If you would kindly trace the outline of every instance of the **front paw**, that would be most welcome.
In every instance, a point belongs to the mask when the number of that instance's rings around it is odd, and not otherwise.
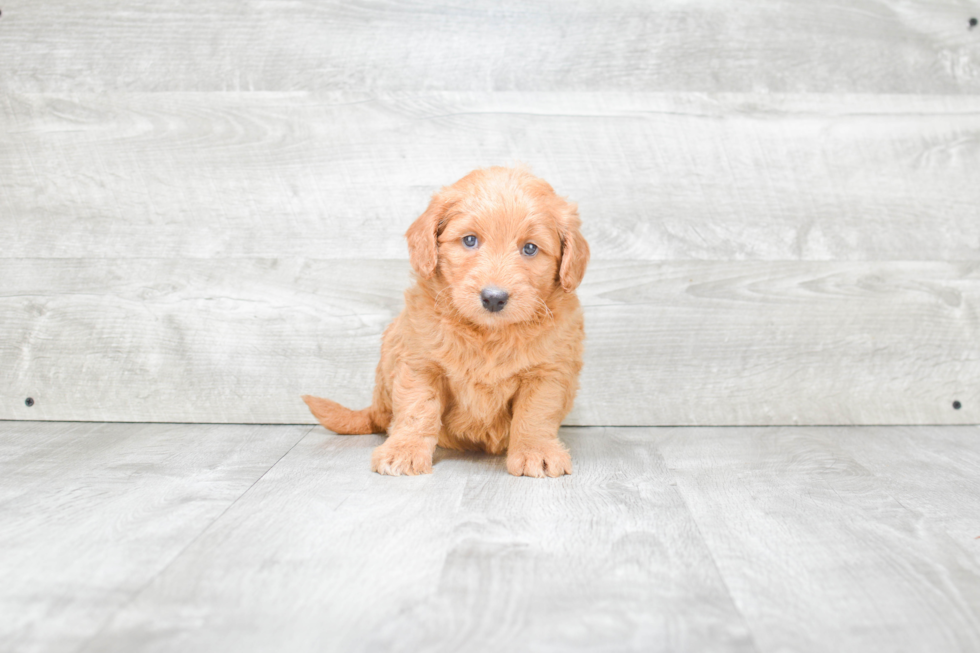
[[[390,439],[373,451],[371,467],[373,471],[381,474],[394,476],[428,474],[432,473],[432,459],[434,447],[425,441],[409,440],[394,440]]]
[[[561,442],[555,439],[518,447],[508,451],[507,458],[507,468],[509,473],[516,476],[526,476],[539,478],[559,476],[572,473],[572,465],[570,455]]]

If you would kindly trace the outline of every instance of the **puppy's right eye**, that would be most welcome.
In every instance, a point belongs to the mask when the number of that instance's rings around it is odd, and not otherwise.
[[[467,235],[462,238],[462,241],[465,247],[472,249],[476,247],[478,243],[477,237],[473,235]]]

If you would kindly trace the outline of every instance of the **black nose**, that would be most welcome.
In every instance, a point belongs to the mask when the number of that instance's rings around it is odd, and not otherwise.
[[[481,290],[481,299],[483,307],[490,312],[497,312],[503,309],[507,302],[509,296],[507,292],[499,288],[491,286]]]

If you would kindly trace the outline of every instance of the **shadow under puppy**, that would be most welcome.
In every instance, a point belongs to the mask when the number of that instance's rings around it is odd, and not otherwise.
[[[516,476],[555,477],[572,472],[570,455],[558,438],[559,426],[572,407],[581,367],[584,334],[582,310],[574,291],[583,279],[590,251],[582,235],[576,206],[555,194],[551,186],[524,169],[496,167],[476,170],[434,195],[427,209],[405,233],[417,283],[405,292],[405,308],[384,333],[372,406],[355,412],[325,398],[302,397],[323,427],[343,434],[389,433],[388,439],[372,453],[372,470],[390,475],[431,473],[435,446],[507,455],[507,470]]]

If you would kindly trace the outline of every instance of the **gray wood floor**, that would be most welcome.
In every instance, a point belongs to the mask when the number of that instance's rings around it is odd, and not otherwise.
[[[441,452],[432,476],[393,479],[368,472],[369,455],[380,436],[337,436],[310,426],[277,426],[0,422],[0,651],[457,651],[461,650],[610,651],[980,651],[980,426],[701,428],[565,428],[563,435],[575,458],[575,475],[553,481],[509,477],[500,458]]]

